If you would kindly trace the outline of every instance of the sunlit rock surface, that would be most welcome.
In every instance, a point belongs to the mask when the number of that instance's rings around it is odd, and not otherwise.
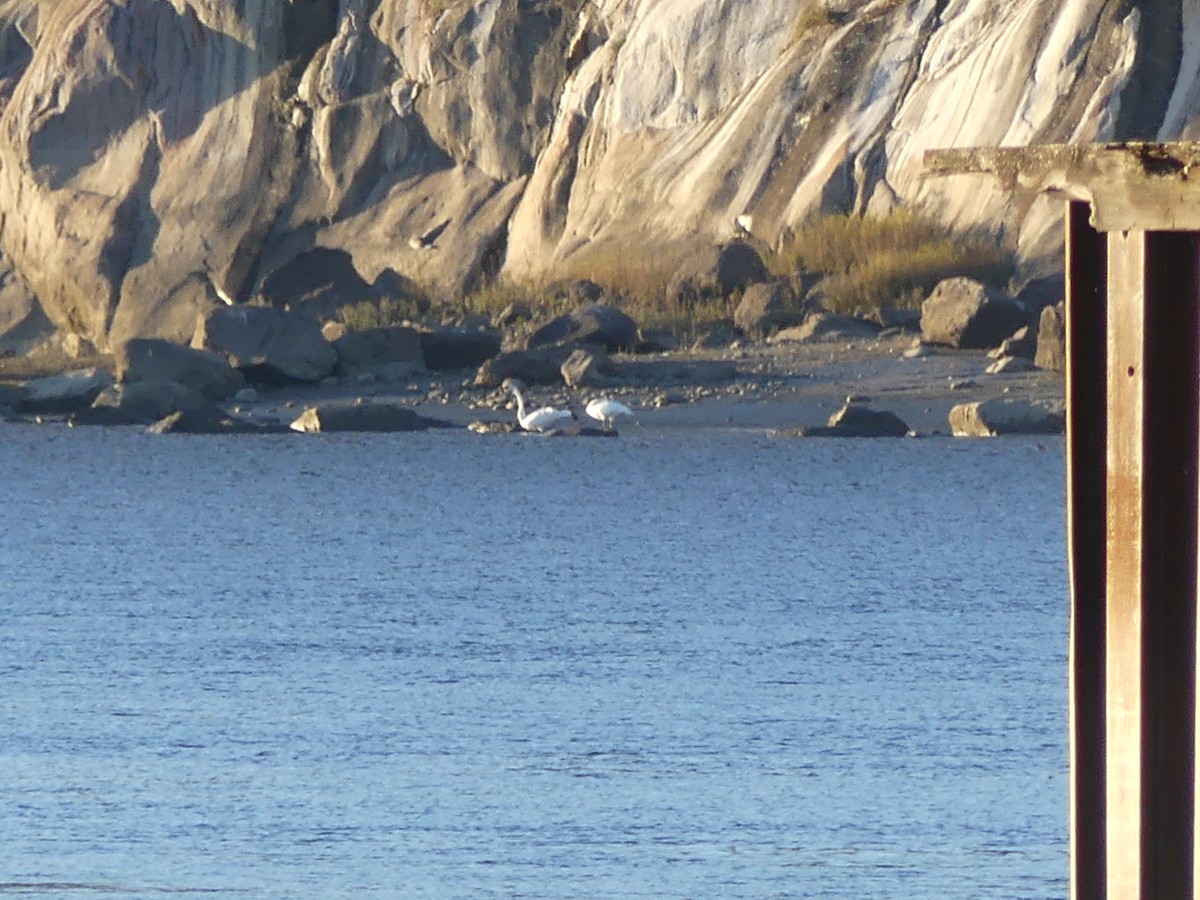
[[[1200,136],[1200,4],[1066,0],[875,0],[863,3],[721,0],[454,0],[0,0],[0,262],[29,290],[1,292],[0,329],[44,319],[105,349],[134,336],[190,338],[200,312],[261,297],[268,283],[303,292],[302,279],[332,252],[349,259],[355,295],[391,296],[414,284],[443,293],[464,290],[495,274],[539,281],[615,265],[658,264],[738,233],[734,220],[767,246],[817,210],[883,213],[898,205],[918,205],[960,227],[982,226],[1017,243],[1030,269],[1055,265],[1060,246],[1058,202],[1016,200],[983,178],[923,178],[922,153],[933,147]]]

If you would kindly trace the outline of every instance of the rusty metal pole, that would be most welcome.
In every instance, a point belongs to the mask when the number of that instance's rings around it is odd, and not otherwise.
[[[1075,900],[1197,898],[1196,753],[1198,547],[1200,536],[1200,176],[1200,143],[1049,146],[931,151],[926,166],[935,174],[990,173],[1014,191],[1059,193],[1069,197],[1066,216],[1068,457],[1068,531],[1071,593],[1070,722],[1071,895]]]

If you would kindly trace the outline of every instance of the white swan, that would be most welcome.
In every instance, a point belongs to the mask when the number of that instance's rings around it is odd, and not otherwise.
[[[584,411],[591,417],[601,422],[605,429],[611,430],[613,426],[613,419],[620,415],[632,415],[630,408],[623,404],[610,398],[595,398],[588,402]]]
[[[577,418],[572,411],[547,406],[526,413],[524,397],[520,390],[518,382],[513,379],[506,379],[501,386],[511,391],[515,395],[518,406],[517,420],[523,431],[542,432],[552,430],[565,420]]]

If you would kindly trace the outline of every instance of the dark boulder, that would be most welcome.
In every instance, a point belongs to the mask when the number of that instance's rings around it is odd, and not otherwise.
[[[800,324],[807,313],[804,305],[789,282],[781,280],[751,284],[747,286],[733,316],[734,324],[744,332],[763,337],[776,330]]]
[[[493,331],[481,331],[452,328],[439,328],[419,333],[426,368],[435,371],[452,371],[476,368],[499,353],[501,348],[501,337]]]
[[[246,306],[227,306],[214,309],[199,319],[191,344],[195,348],[219,352],[251,382],[270,385],[316,382],[332,374],[337,362],[337,352],[322,335],[320,325],[314,320],[298,313],[268,307]]]
[[[403,432],[424,430],[441,427],[452,427],[448,423],[425,417],[408,407],[389,403],[366,403],[357,405],[334,404],[320,405],[308,408],[290,424],[290,430],[307,433],[350,432]]]
[[[499,387],[507,378],[515,378],[526,384],[549,385],[561,384],[563,379],[562,366],[573,352],[581,348],[579,344],[553,346],[535,350],[513,351],[496,356],[483,362],[476,373],[474,383],[480,387]]]
[[[863,405],[848,401],[844,406],[830,417],[825,426],[821,427],[799,429],[797,433],[802,436],[839,437],[903,437],[909,434],[910,430],[908,426],[901,418],[890,412],[872,409]]]
[[[758,251],[749,244],[739,240],[704,249],[680,266],[671,279],[666,290],[666,299],[669,305],[678,309],[687,309],[711,300],[729,297],[753,283],[767,281],[770,275]]]
[[[405,326],[395,326],[358,330],[350,330],[331,341],[337,355],[336,374],[350,376],[366,373],[395,372],[403,371],[406,366],[414,373],[425,368],[421,336],[416,329]]]
[[[114,362],[117,381],[122,384],[132,384],[142,382],[173,382],[187,386],[214,400],[222,400],[232,396],[245,385],[244,376],[230,366],[227,358],[216,352],[194,348],[159,339],[137,338],[120,343],[114,351]]]
[[[590,344],[602,347],[609,352],[631,351],[639,342],[637,324],[631,317],[611,306],[594,304],[569,313],[559,316],[534,331],[528,339],[527,346],[530,350],[566,343]]]

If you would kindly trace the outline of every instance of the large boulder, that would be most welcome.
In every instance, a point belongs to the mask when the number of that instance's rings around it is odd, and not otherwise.
[[[578,344],[557,345],[535,350],[510,351],[484,361],[477,371],[474,380],[475,385],[481,387],[499,387],[506,379],[513,378],[530,385],[548,385],[561,384],[563,379],[562,367],[566,360],[582,346]]]
[[[949,411],[949,425],[954,436],[996,436],[1008,434],[1054,434],[1063,432],[1065,420],[1063,412],[1032,401],[1019,399],[994,399],[956,405]]]
[[[496,332],[449,328],[439,328],[420,332],[421,347],[426,367],[433,371],[453,371],[476,368],[500,352],[502,339]]]
[[[146,382],[173,382],[187,386],[214,400],[222,400],[232,396],[246,385],[241,373],[231,367],[226,357],[213,351],[198,349],[160,339],[140,338],[119,343],[113,352],[116,380],[124,385]]]
[[[15,410],[22,413],[55,415],[69,413],[89,407],[103,391],[114,383],[114,376],[105,369],[93,367],[30,380],[25,384],[23,393],[13,405]]]
[[[754,283],[768,281],[770,274],[757,250],[745,241],[732,241],[703,249],[696,253],[678,268],[667,285],[666,298],[668,305],[678,309],[687,309],[712,300],[726,298]]]
[[[607,387],[614,383],[615,369],[608,355],[601,350],[594,348],[578,348],[571,352],[560,368],[562,379],[567,386],[573,389],[585,387]]]
[[[1052,306],[1048,306],[1043,309],[1039,319],[1036,349],[1034,361],[1039,368],[1061,373],[1065,373],[1067,365],[1066,342],[1065,309],[1063,303]]]
[[[948,345],[952,347],[981,349],[994,348],[1027,323],[1027,310],[1022,304],[1011,298],[995,292],[976,280],[965,277],[953,277],[939,282],[921,307],[921,325],[922,339],[927,343]]]
[[[355,375],[365,373],[383,373],[393,375],[405,372],[413,373],[426,368],[420,332],[406,325],[359,330],[350,330],[331,342],[338,356],[336,370],[339,375]]]
[[[308,408],[290,424],[291,430],[306,433],[351,432],[399,432],[423,430],[438,427],[448,427],[448,423],[424,417],[411,408],[391,403],[365,403],[360,405],[326,404]]]
[[[251,382],[270,384],[316,382],[333,373],[337,361],[337,352],[322,335],[320,326],[316,321],[301,314],[269,307],[251,306],[228,306],[214,309],[198,319],[192,342],[194,348],[220,353]]]
[[[734,324],[744,332],[759,336],[764,336],[775,330],[799,324],[804,321],[806,310],[791,284],[786,281],[777,280],[752,284],[746,288],[734,313]]]
[[[631,351],[639,341],[637,324],[632,318],[614,307],[600,304],[595,304],[558,316],[536,330],[530,336],[527,343],[528,350],[568,343],[589,344],[599,346],[609,352]]]
[[[823,427],[803,428],[797,432],[802,436],[843,437],[905,437],[910,431],[908,425],[899,417],[891,412],[873,409],[862,404],[848,401],[844,406],[834,413]]]
[[[117,384],[101,392],[89,408],[75,412],[70,422],[79,425],[125,425],[136,424],[149,425],[175,412],[183,412],[216,416],[221,414],[220,408],[211,398],[192,387],[171,381],[141,381],[128,384]]]

